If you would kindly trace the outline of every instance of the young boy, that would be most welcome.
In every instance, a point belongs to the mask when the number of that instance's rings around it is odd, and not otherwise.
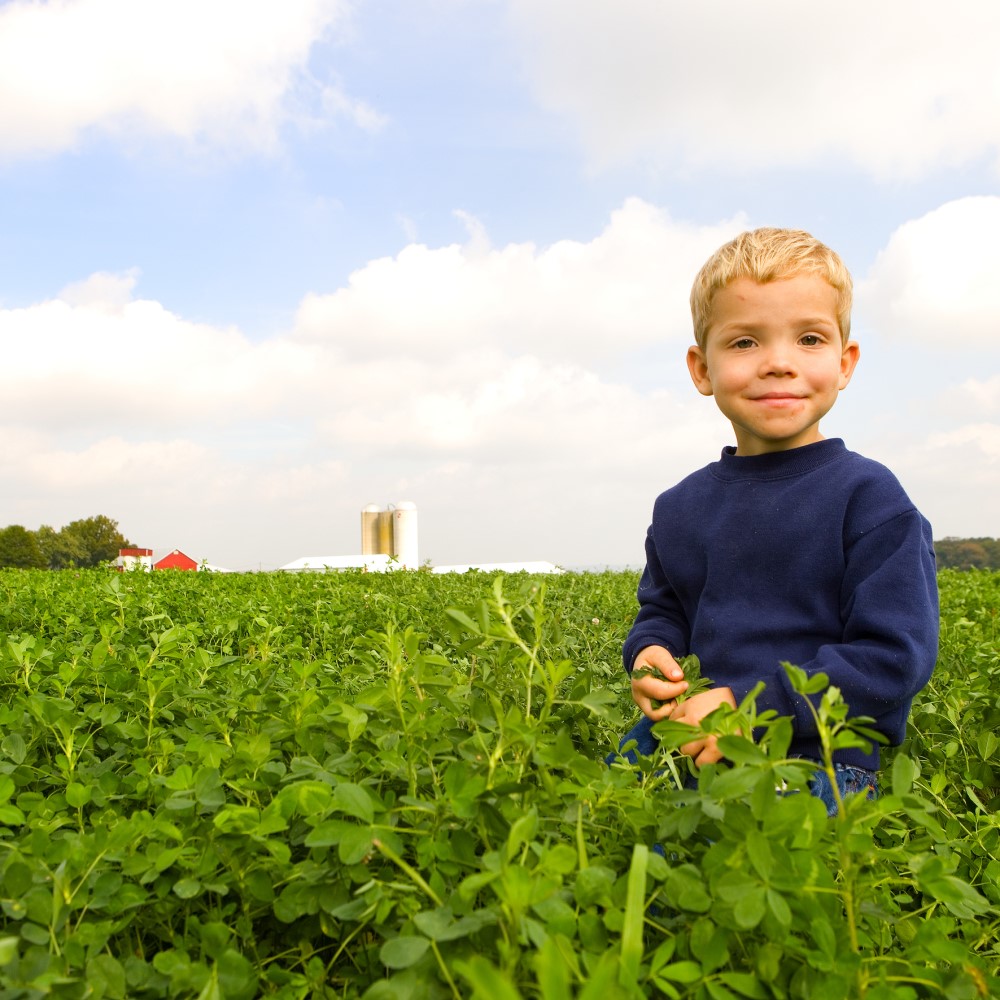
[[[821,751],[813,719],[803,699],[791,690],[781,661],[826,674],[842,692],[852,716],[867,715],[892,744],[901,743],[912,698],[929,680],[937,655],[938,599],[931,529],[886,467],[848,451],[840,439],[824,439],[819,424],[850,380],[859,358],[859,345],[849,339],[853,282],[838,255],[805,232],[767,228],[745,233],[716,251],[698,274],[690,296],[696,344],[687,351],[687,365],[698,392],[712,397],[733,426],[737,445],[724,449],[720,460],[689,476],[657,498],[646,542],[646,566],[638,588],[639,611],[623,648],[624,665],[632,678],[632,694],[644,717],[621,743],[636,739],[638,752],[650,755],[657,745],[650,727],[665,717],[694,725],[721,704],[736,705],[759,680],[766,685],[756,704],[792,718],[794,731],[790,754],[820,760]],[[834,757],[841,793],[877,788],[878,746],[869,751],[839,750]],[[714,687],[677,704],[675,699],[688,688],[676,658],[694,652]],[[680,749],[699,766],[723,759],[714,736],[696,736]],[[810,789],[831,807],[834,796],[821,771]]]

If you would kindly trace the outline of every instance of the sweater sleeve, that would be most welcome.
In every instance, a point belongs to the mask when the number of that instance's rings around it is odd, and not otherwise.
[[[913,508],[845,539],[845,571],[841,596],[843,641],[821,645],[811,661],[797,664],[809,674],[823,672],[842,693],[852,716],[870,716],[876,720],[876,727],[896,746],[902,741],[913,696],[927,684],[937,659],[939,615],[936,569],[930,524]],[[793,718],[797,735],[808,737],[817,735],[813,717],[802,697],[792,690],[786,673],[780,668],[770,677],[763,677],[767,686],[757,702],[759,710],[771,708]],[[754,684],[749,677],[745,684],[733,685],[734,694],[739,701]]]
[[[675,658],[687,654],[690,641],[690,630],[685,613],[664,571],[655,546],[653,527],[648,529],[645,546],[646,565],[639,582],[637,595],[640,608],[632,627],[623,645],[623,660],[626,671],[631,673],[637,654],[650,645],[659,645],[668,649]]]

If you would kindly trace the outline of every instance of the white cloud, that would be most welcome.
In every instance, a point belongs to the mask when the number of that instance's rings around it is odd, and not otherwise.
[[[228,148],[272,148],[285,120],[346,115],[364,129],[378,126],[378,114],[331,83],[314,80],[308,73],[309,50],[347,13],[347,0],[302,0],[290,5],[257,0],[49,0],[45,3],[11,0],[0,7],[0,157],[53,153],[76,146],[89,130],[128,135],[161,135]]]
[[[121,274],[99,272],[82,281],[71,283],[61,290],[57,298],[73,307],[91,307],[113,314],[121,314],[124,308],[130,301],[140,273],[136,267]]]
[[[693,168],[708,165],[728,171],[850,162],[881,177],[917,176],[944,166],[965,164],[1000,151],[1000,67],[994,45],[1000,30],[1000,6],[984,2],[951,4],[946,11],[930,0],[846,0],[835,9],[793,0],[723,0],[711,4],[589,0],[510,0],[513,21],[523,41],[526,69],[543,104],[575,121],[592,157],[599,162],[618,162],[641,156]]]
[[[0,420],[30,421],[37,425],[78,431],[124,421],[129,427],[161,427],[210,422],[222,426],[266,414],[287,393],[286,384],[311,378],[312,366],[309,348],[293,346],[278,339],[255,346],[234,328],[222,329],[184,320],[154,301],[130,298],[135,272],[120,275],[97,274],[62,291],[59,298],[25,308],[0,311],[0,337],[6,360],[0,372]]]
[[[336,349],[342,358],[394,360],[409,357],[439,360],[476,349],[499,349],[510,355],[529,353],[552,360],[591,364],[628,350],[667,340],[691,341],[688,297],[693,276],[708,254],[745,227],[741,217],[706,227],[675,221],[652,205],[633,197],[614,213],[606,229],[591,242],[562,241],[541,249],[529,243],[493,248],[479,222],[464,216],[470,235],[469,243],[436,249],[410,244],[395,257],[373,261],[351,276],[348,286],[331,294],[307,296],[298,312],[297,329],[301,336]]]
[[[256,343],[234,329],[194,323],[139,295],[138,272],[94,275],[31,307],[0,311],[0,424],[5,425],[0,479],[19,484],[0,513],[0,523],[59,523],[100,511],[116,518],[137,544],[176,547],[220,565],[278,565],[303,555],[357,551],[359,509],[367,502],[415,500],[421,512],[421,557],[443,562],[542,557],[569,564],[638,562],[653,499],[659,491],[715,457],[732,434],[712,403],[687,386],[682,357],[690,336],[687,290],[698,265],[744,221],[693,228],[640,201],[628,201],[592,241],[493,247],[484,228],[470,217],[468,246],[408,246],[393,258],[372,261],[336,292],[305,296],[293,328]],[[987,524],[1000,483],[996,414],[1000,382],[989,372],[951,388],[939,380],[930,355],[920,370],[872,397],[878,411],[857,412],[842,403],[824,429],[876,458],[883,453],[934,523],[949,534],[996,533]],[[636,348],[658,357],[677,378],[649,391],[649,377],[630,380],[620,358]],[[927,385],[937,386],[935,436],[900,426],[897,414],[922,406]],[[887,384],[873,351],[872,384]],[[948,408],[953,393],[968,405]]]
[[[929,519],[934,529],[934,537],[996,537],[998,533],[996,498],[1000,492],[1000,424],[983,421],[940,430],[919,441],[910,444],[893,455],[891,463],[917,505]]]
[[[895,231],[858,288],[858,304],[869,323],[886,335],[920,339],[935,345],[995,347],[1000,329],[1000,244],[995,237],[1000,225],[1000,197],[968,197],[947,203],[922,217],[905,223]]]
[[[969,378],[957,386],[950,387],[942,393],[939,402],[940,409],[948,414],[968,419],[988,417],[1000,413],[1000,375],[995,375],[989,378],[983,379]]]
[[[193,323],[138,295],[138,273],[98,274],[63,289],[58,298],[21,309],[0,310],[0,338],[7,360],[0,374],[0,422],[13,429],[5,478],[19,479],[21,502],[58,524],[93,510],[113,515],[142,544],[177,546],[217,563],[236,563],[247,548],[247,520],[267,524],[277,540],[260,558],[275,565],[312,551],[354,551],[358,508],[371,500],[415,499],[425,511],[424,552],[440,561],[498,558],[505,552],[572,562],[577,547],[559,510],[568,503],[593,522],[592,559],[613,561],[616,546],[639,557],[648,514],[666,466],[685,470],[717,450],[720,428],[716,410],[694,393],[644,392],[599,373],[628,346],[672,343],[679,360],[690,337],[686,297],[691,276],[706,254],[739,227],[732,221],[699,228],[680,223],[636,200],[615,213],[605,230],[589,242],[492,247],[483,226],[469,218],[470,243],[463,247],[407,247],[391,260],[373,261],[333,295],[304,298],[295,329],[255,344],[237,330]],[[317,531],[344,524],[339,541],[321,544]],[[171,522],[191,524],[191,544],[168,531]]]

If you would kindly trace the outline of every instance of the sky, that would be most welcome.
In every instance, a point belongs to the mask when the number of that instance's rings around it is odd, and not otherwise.
[[[360,553],[360,509],[409,501],[417,506],[420,562],[435,564],[545,560],[570,568],[640,566],[654,497],[735,443],[731,427],[691,383],[683,358],[692,339],[688,292],[707,255],[742,230],[764,225],[804,228],[840,252],[856,280],[853,326],[862,361],[821,430],[892,469],[939,537],[1000,536],[1000,6],[992,1],[845,0],[834,9],[793,0],[614,0],[4,0],[0,13],[0,520],[34,529],[103,513],[135,544],[238,570],[272,569],[306,556]]]

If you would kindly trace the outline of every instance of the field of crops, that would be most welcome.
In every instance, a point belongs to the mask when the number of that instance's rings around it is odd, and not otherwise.
[[[914,706],[907,744],[885,754],[882,799],[848,798],[833,819],[806,793],[810,765],[786,758],[788,721],[756,715],[752,703],[715,721],[731,764],[702,770],[698,789],[684,789],[685,762],[667,751],[637,774],[601,763],[633,713],[618,653],[634,611],[635,573],[572,574],[542,579],[425,573],[300,575],[122,574],[0,571],[0,999],[25,997],[382,998],[680,998],[971,998],[1000,996],[1000,573],[942,571],[942,650],[936,675]],[[818,707],[830,744],[859,739],[834,691]],[[823,681],[802,676],[800,689],[815,692]]]

